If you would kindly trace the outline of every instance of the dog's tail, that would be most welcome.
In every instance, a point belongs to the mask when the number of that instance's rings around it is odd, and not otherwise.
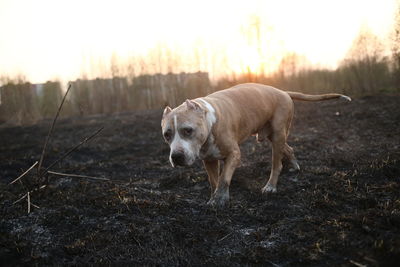
[[[320,101],[338,98],[341,98],[347,100],[347,101],[351,101],[351,98],[345,95],[332,93],[328,94],[316,95],[310,95],[297,92],[294,92],[286,91],[293,100],[312,101]]]

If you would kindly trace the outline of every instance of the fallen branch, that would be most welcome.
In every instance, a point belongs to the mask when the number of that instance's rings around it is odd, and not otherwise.
[[[83,175],[71,174],[62,173],[50,171],[47,171],[47,173],[61,176],[75,177],[80,178],[87,178],[91,179],[100,180],[108,181],[111,179],[106,178],[96,177]]]
[[[37,160],[32,166],[17,178],[8,184],[10,185],[14,183],[20,179],[24,176],[39,163],[38,162]]]
[[[39,175],[42,165],[48,142],[49,142],[50,138],[54,128],[55,124],[57,120],[62,107],[68,93],[71,87],[71,84],[69,84],[68,88],[61,102],[55,117],[54,118],[51,128],[50,128],[47,136],[45,142],[41,155],[37,172]]]
[[[54,166],[56,164],[62,160],[70,154],[77,149],[82,145],[91,139],[99,133],[105,128],[103,127],[101,127],[94,133],[90,136],[86,138],[74,147],[67,151],[66,153],[56,160],[51,164],[39,175],[40,177],[44,174],[48,172],[48,170]]]

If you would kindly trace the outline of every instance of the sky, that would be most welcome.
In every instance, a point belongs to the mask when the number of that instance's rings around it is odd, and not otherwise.
[[[254,0],[239,1],[231,0],[178,0],[162,1],[148,0],[144,1],[128,0],[95,1],[87,0],[0,0],[0,76],[14,77],[22,74],[31,82],[38,83],[53,79],[70,80],[75,79],[85,73],[90,73],[95,76],[101,74],[100,68],[107,71],[112,56],[124,61],[140,56],[144,58],[156,47],[168,47],[180,55],[180,62],[191,71],[189,62],[193,59],[195,47],[202,52],[201,57],[217,58],[224,54],[224,65],[218,65],[217,60],[208,59],[209,64],[202,65],[204,71],[221,72],[225,70],[240,72],[245,69],[256,70],[263,61],[268,71],[273,71],[287,52],[294,52],[305,57],[312,64],[325,67],[334,68],[346,54],[356,36],[362,28],[368,28],[385,42],[392,28],[396,6],[396,0],[305,0],[301,1],[291,0],[270,1]]]

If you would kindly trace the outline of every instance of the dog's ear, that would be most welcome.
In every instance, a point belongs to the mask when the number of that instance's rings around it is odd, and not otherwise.
[[[196,110],[198,111],[202,110],[201,106],[197,103],[194,101],[187,99],[185,102],[188,108],[188,109],[192,110]]]
[[[168,106],[166,106],[163,112],[163,118],[173,110]]]

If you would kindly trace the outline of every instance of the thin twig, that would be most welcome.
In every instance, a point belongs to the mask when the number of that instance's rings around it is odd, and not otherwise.
[[[27,194],[24,195],[19,199],[14,202],[13,201],[13,205],[19,202],[25,198],[26,196],[27,198]]]
[[[17,178],[8,184],[10,185],[14,183],[20,179],[24,176],[33,168],[38,164],[38,161],[36,161],[32,166]]]
[[[27,196],[28,210],[28,215],[30,213],[31,207],[30,198],[30,194],[28,191]]]
[[[36,189],[31,192],[45,188],[47,185],[43,185],[41,186],[37,189]]]
[[[13,205],[19,202],[25,198],[27,197],[27,193],[25,194],[19,199],[14,202],[13,201]],[[44,188],[47,186],[45,185],[43,185],[38,188],[32,189],[34,190],[29,191],[29,193],[31,193]]]
[[[217,241],[219,242],[223,241],[225,239],[231,235],[232,235],[232,232],[229,233]]]
[[[47,167],[39,176],[41,176],[45,173],[56,164],[62,160],[78,148],[85,143],[91,139],[99,133],[105,128],[103,127],[101,127],[94,133],[90,136],[86,138],[74,147],[69,150],[63,155]]]
[[[96,177],[83,175],[71,174],[62,173],[50,171],[47,172],[50,174],[52,174],[62,176],[74,177],[83,178],[87,178],[91,179],[100,180],[108,181],[111,179],[106,178]]]
[[[71,83],[70,83],[66,92],[64,95],[64,96],[56,114],[54,118],[53,122],[46,138],[45,142],[41,155],[37,172],[39,174],[41,174],[40,170],[41,170],[42,165],[43,161],[47,146],[54,128],[55,124],[57,120],[62,107],[68,93],[71,87]]]
[[[280,267],[281,265],[273,263],[273,262],[267,259],[265,260],[275,267]]]
[[[40,209],[40,207],[32,203],[31,202],[31,206],[36,207],[34,208]]]
[[[350,263],[351,263],[359,267],[366,267],[367,265],[362,264],[358,262],[351,260],[350,259]]]

